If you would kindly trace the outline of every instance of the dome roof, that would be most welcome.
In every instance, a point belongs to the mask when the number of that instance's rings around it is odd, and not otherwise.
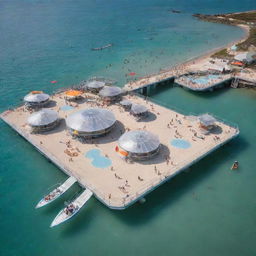
[[[103,97],[112,97],[120,95],[124,92],[123,91],[120,87],[112,86],[105,86],[104,88],[100,90],[99,95]]]
[[[200,115],[198,119],[199,119],[199,120],[203,125],[208,126],[213,125],[216,121],[216,119],[212,116],[208,114],[202,114],[204,115]]]
[[[132,104],[132,102],[128,100],[124,99],[125,100],[120,101],[120,104],[123,106],[131,106]]]
[[[44,93],[37,93],[35,94],[31,93],[29,94],[24,97],[24,101],[26,102],[37,103],[43,102],[49,99],[49,95]]]
[[[141,130],[137,130],[133,131],[130,131],[125,133],[120,137],[118,142],[120,147],[124,150],[128,152],[135,153],[148,153],[153,151],[157,149],[160,145],[160,144],[159,140],[157,136],[147,131]]]
[[[135,114],[139,114],[147,112],[148,110],[146,106],[138,104],[132,104],[131,111],[131,112]]]
[[[58,114],[56,111],[49,109],[43,109],[30,115],[27,121],[30,126],[42,126],[50,124],[56,121],[59,117],[58,118]]]
[[[89,81],[86,83],[86,87],[90,89],[100,89],[104,87],[105,86],[105,82],[101,81],[93,80],[94,81]]]
[[[85,109],[72,114],[66,119],[66,123],[69,128],[82,132],[95,132],[103,130],[108,128],[115,124],[116,120],[115,116],[114,115],[111,111],[103,109],[97,108],[91,108],[89,109]]]

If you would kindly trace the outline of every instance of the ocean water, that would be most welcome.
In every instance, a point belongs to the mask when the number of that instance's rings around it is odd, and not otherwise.
[[[255,90],[237,89],[224,89],[209,93],[193,93],[177,87],[168,87],[151,91],[151,99],[171,108],[175,107],[187,113],[196,113],[211,112],[218,116],[238,124],[242,133],[239,137],[191,167],[189,172],[180,175],[147,196],[147,202],[142,205],[137,204],[124,211],[111,211],[93,198],[79,214],[71,221],[54,229],[49,228],[50,223],[63,206],[63,202],[70,199],[81,190],[79,186],[75,186],[61,199],[43,209],[35,210],[34,207],[43,194],[53,185],[64,180],[66,176],[1,121],[0,126],[1,133],[0,140],[1,149],[0,162],[0,256],[32,256],[121,255],[166,255],[251,256],[256,254],[256,202],[255,198],[256,190],[255,154],[256,94]],[[75,1],[67,0],[60,1],[52,0],[1,0],[0,8],[0,111],[19,104],[26,93],[32,90],[43,90],[50,93],[59,88],[76,83],[91,76],[102,76],[115,79],[120,87],[129,79],[128,73],[135,72],[137,77],[156,72],[242,37],[245,33],[240,29],[223,25],[201,22],[192,17],[192,13],[217,13],[250,10],[256,7],[255,0],[153,0],[127,1],[79,0]],[[99,47],[113,42],[113,47],[98,52],[91,51],[91,47]],[[241,163],[238,171],[230,171],[230,167],[236,159]],[[182,10],[181,14],[170,13],[170,9]],[[55,85],[49,82],[57,79]]]

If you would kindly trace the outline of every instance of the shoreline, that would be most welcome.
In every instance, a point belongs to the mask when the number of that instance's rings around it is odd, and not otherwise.
[[[152,84],[157,83],[168,78],[180,76],[185,74],[189,72],[189,68],[193,68],[191,67],[195,65],[197,70],[204,66],[208,59],[212,58],[212,56],[222,50],[229,48],[233,45],[241,44],[249,39],[251,30],[250,26],[246,24],[242,24],[242,22],[238,23],[226,24],[228,23],[218,22],[230,26],[235,26],[241,28],[244,32],[243,36],[224,45],[209,50],[201,54],[190,58],[185,61],[176,64],[169,68],[163,69],[157,73],[155,73],[141,77],[141,79],[128,82],[128,83],[122,86],[128,90],[134,90],[142,88],[148,84]],[[196,16],[195,17],[205,22],[213,22]],[[247,11],[243,13],[248,13]],[[250,11],[253,12],[255,11]]]

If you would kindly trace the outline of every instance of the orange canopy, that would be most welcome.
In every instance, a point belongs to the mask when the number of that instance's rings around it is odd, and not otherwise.
[[[120,154],[120,155],[125,157],[128,156],[128,152],[122,150],[121,151],[117,145],[115,148],[115,150],[116,152]]]
[[[82,92],[78,90],[69,90],[65,92],[65,95],[68,96],[81,96],[82,94]]]
[[[31,94],[39,94],[43,93],[43,91],[31,91]]]
[[[232,62],[231,65],[243,66],[245,64],[243,62],[235,61],[236,62]]]

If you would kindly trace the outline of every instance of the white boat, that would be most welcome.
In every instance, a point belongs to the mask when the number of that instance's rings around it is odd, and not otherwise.
[[[72,176],[68,178],[63,184],[56,188],[47,195],[42,198],[36,206],[35,208],[39,208],[44,206],[52,202],[58,198],[68,190],[77,180],[73,177]]]
[[[51,224],[50,228],[51,227],[53,227],[62,223],[68,220],[78,213],[78,212],[91,197],[94,194],[88,189],[85,190],[85,191],[80,194],[77,198],[70,203],[70,204],[60,211]]]

